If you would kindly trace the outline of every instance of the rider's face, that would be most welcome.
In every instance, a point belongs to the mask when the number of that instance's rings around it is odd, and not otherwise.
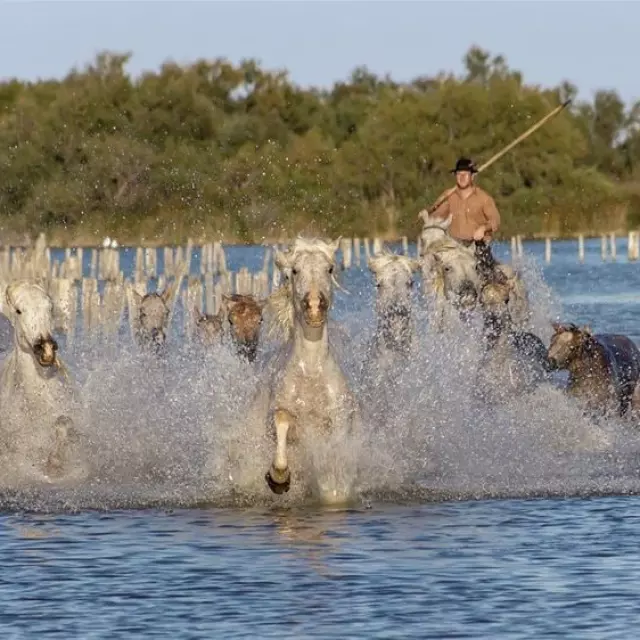
[[[460,189],[464,189],[470,186],[472,181],[472,176],[471,172],[467,171],[459,171],[455,173],[456,177],[456,184]]]

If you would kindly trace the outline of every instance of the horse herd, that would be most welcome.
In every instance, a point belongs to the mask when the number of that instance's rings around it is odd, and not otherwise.
[[[569,370],[566,391],[592,413],[634,416],[639,406],[640,353],[629,337],[618,335],[593,335],[587,327],[555,323],[549,348],[530,329],[530,305],[522,277],[511,267],[496,260],[485,243],[463,244],[447,234],[451,220],[438,220],[422,212],[421,252],[417,259],[384,250],[367,262],[376,287],[375,332],[363,355],[361,371],[365,380],[383,382],[390,367],[399,367],[410,356],[415,333],[413,310],[415,273],[422,275],[421,297],[434,330],[442,333],[480,318],[483,354],[476,388],[487,403],[506,391],[512,396],[533,391],[556,370]],[[349,436],[362,432],[362,403],[339,362],[330,335],[330,318],[338,268],[336,258],[339,243],[298,237],[286,251],[275,251],[275,264],[281,274],[283,284],[264,300],[242,295],[225,296],[219,313],[211,316],[192,308],[191,318],[197,340],[204,348],[220,343],[231,344],[237,356],[255,370],[260,381],[244,419],[259,425],[271,447],[270,460],[263,461],[262,479],[275,495],[289,491],[292,481],[291,460],[300,456],[309,435],[323,439],[337,432]],[[52,483],[83,480],[92,475],[81,450],[82,414],[74,397],[74,381],[59,355],[53,329],[53,302],[42,285],[36,281],[18,280],[5,287],[5,323],[13,333],[13,345],[6,345],[0,378],[0,437],[5,467],[20,470],[36,481]],[[135,333],[138,346],[161,359],[167,345],[175,291],[173,282],[163,291],[136,296]],[[240,449],[229,455],[229,478],[233,481],[243,453]],[[319,484],[318,488],[326,499],[342,499],[337,487]],[[259,345],[270,338],[275,347],[258,359]]]

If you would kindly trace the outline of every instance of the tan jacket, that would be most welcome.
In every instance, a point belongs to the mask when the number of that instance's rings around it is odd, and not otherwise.
[[[454,191],[452,195],[433,212],[433,216],[440,219],[445,219],[452,213],[452,221],[448,232],[453,238],[461,240],[472,240],[475,230],[481,225],[486,225],[485,241],[491,241],[493,234],[500,228],[500,215],[493,199],[490,195],[478,186],[474,186],[470,195],[463,199],[458,190]],[[445,196],[448,190],[442,193],[439,199]]]

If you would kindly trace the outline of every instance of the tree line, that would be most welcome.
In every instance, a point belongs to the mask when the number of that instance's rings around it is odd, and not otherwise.
[[[615,90],[598,91],[591,102],[576,102],[577,89],[567,81],[551,89],[528,84],[504,59],[474,46],[465,54],[463,75],[444,72],[402,83],[357,67],[348,79],[325,89],[295,86],[285,71],[269,71],[250,59],[234,65],[224,59],[200,60],[186,67],[169,62],[134,79],[125,70],[131,54],[102,53],[82,70],[74,69],[65,78],[25,82],[15,79],[0,83],[0,230],[5,235],[44,232],[63,241],[92,241],[109,234],[125,241],[184,242],[187,237],[253,242],[289,238],[297,232],[387,237],[414,236],[419,228],[417,213],[453,183],[450,171],[459,155],[469,156],[480,164],[567,98],[575,99],[572,105],[479,176],[479,183],[495,197],[503,219],[501,236],[617,232],[640,225],[640,104],[626,106]]]

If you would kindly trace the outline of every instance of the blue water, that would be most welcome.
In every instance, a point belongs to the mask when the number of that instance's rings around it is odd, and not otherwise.
[[[235,508],[95,510],[72,513],[27,513],[28,505],[13,504],[0,519],[0,638],[160,638],[165,639],[226,638],[536,638],[635,638],[640,617],[637,594],[640,581],[640,497],[608,495],[583,498],[426,502],[415,500],[406,503],[374,501],[350,509],[306,508]],[[543,267],[545,280],[563,301],[563,319],[590,324],[596,331],[625,332],[640,342],[640,264],[628,264],[622,254],[616,264],[601,263],[598,243],[588,243],[586,264],[578,264],[576,243],[555,243],[552,264]],[[368,304],[368,275],[355,269],[343,278],[352,295],[336,297],[336,314],[348,314],[354,305]],[[243,252],[260,268],[261,256],[255,250],[229,251],[229,268],[242,265]],[[524,250],[540,259],[544,256],[542,243],[530,243]]]

